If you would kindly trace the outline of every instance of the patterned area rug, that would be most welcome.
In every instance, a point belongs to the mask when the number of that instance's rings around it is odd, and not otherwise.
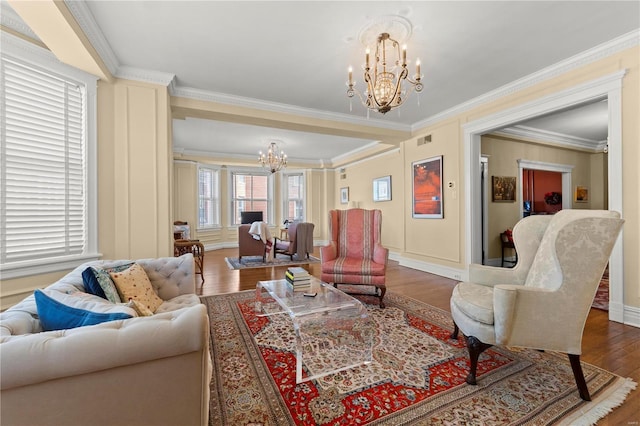
[[[320,259],[310,255],[309,259],[298,260],[295,255],[293,261],[288,255],[276,254],[276,257],[270,262],[263,262],[261,256],[243,256],[242,261],[239,261],[238,257],[226,257],[225,260],[230,269],[240,269],[261,268],[277,266],[304,265],[303,264],[319,263]]]
[[[467,372],[467,354],[462,336],[458,342],[449,339],[452,324],[449,313],[406,297],[387,293],[385,310],[367,304],[369,315],[375,323],[373,363],[299,384],[295,384],[295,336],[289,317],[284,315],[257,317],[254,311],[254,290],[203,298],[211,321],[211,350],[214,371],[211,386],[210,425],[400,425],[507,425],[592,424],[623,402],[636,383],[588,364],[582,364],[593,402],[580,400],[566,355],[527,350],[491,348],[482,354],[479,365],[479,386],[470,386],[464,382]]]

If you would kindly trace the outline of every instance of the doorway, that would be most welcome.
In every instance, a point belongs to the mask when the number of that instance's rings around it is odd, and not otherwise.
[[[526,120],[553,112],[604,99],[607,99],[609,120],[608,155],[608,208],[623,213],[622,204],[622,144],[621,140],[622,122],[621,91],[624,70],[615,73],[504,111],[480,119],[464,125],[463,145],[466,175],[466,184],[469,189],[466,194],[466,246],[465,257],[468,264],[481,263],[483,259],[482,218],[482,196],[478,179],[481,174],[480,147],[481,135]],[[610,301],[609,320],[624,323],[624,303],[622,242],[624,237],[624,228],[614,247],[610,261]]]

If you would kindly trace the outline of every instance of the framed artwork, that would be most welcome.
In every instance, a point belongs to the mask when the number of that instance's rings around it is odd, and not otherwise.
[[[585,203],[589,201],[589,198],[588,187],[584,186],[577,186],[575,192],[575,194],[574,201],[578,203]]]
[[[383,177],[377,178],[373,180],[373,202],[384,201],[391,201],[391,175]]]
[[[443,218],[442,179],[442,170],[443,156],[437,156],[412,163],[412,217],[417,218]]]
[[[516,181],[516,177],[492,176],[492,202],[515,202]]]
[[[340,189],[340,203],[343,204],[347,204],[349,201],[349,189],[348,187],[344,187]]]

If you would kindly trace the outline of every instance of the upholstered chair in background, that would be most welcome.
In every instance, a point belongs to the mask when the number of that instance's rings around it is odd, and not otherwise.
[[[287,231],[288,235],[288,241],[277,238],[275,240],[275,253],[289,255],[292,261],[295,254],[298,260],[308,259],[311,252],[313,252],[313,234],[315,226],[313,223],[293,221],[290,224]]]
[[[381,232],[382,214],[380,210],[348,209],[350,210],[332,210],[329,212],[330,244],[320,248],[321,262],[321,280],[330,283],[336,287],[340,284],[361,285],[375,287],[373,295],[379,298],[379,307],[384,308],[383,298],[386,291],[386,266],[388,258],[388,249],[381,245]]]
[[[450,303],[455,328],[451,338],[457,338],[459,329],[465,335],[470,359],[470,372],[466,380],[470,384],[476,384],[476,374],[479,355],[492,345],[496,345],[556,351],[568,354],[580,396],[584,400],[591,400],[580,362],[582,336],[585,323],[600,280],[624,221],[617,212],[598,210],[562,210],[554,215],[529,216],[517,223],[513,230],[514,241],[519,257],[516,266],[510,269],[477,265],[470,265],[469,282],[459,282],[453,291]]]
[[[249,233],[252,224],[243,224],[238,227],[238,251],[239,261],[241,261],[243,256],[261,256],[264,263],[266,259],[266,245],[261,239],[254,239],[253,235]]]

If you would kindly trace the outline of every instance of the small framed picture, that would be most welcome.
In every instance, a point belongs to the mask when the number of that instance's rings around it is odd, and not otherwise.
[[[391,201],[391,175],[383,177],[377,178],[373,180],[373,202],[384,201]]]
[[[347,204],[349,201],[349,189],[348,187],[344,187],[340,189],[340,203],[343,204]]]
[[[492,202],[515,202],[516,177],[492,176]]]
[[[589,192],[588,187],[584,186],[577,186],[575,191],[575,195],[574,200],[577,203],[587,203],[589,200]]]

